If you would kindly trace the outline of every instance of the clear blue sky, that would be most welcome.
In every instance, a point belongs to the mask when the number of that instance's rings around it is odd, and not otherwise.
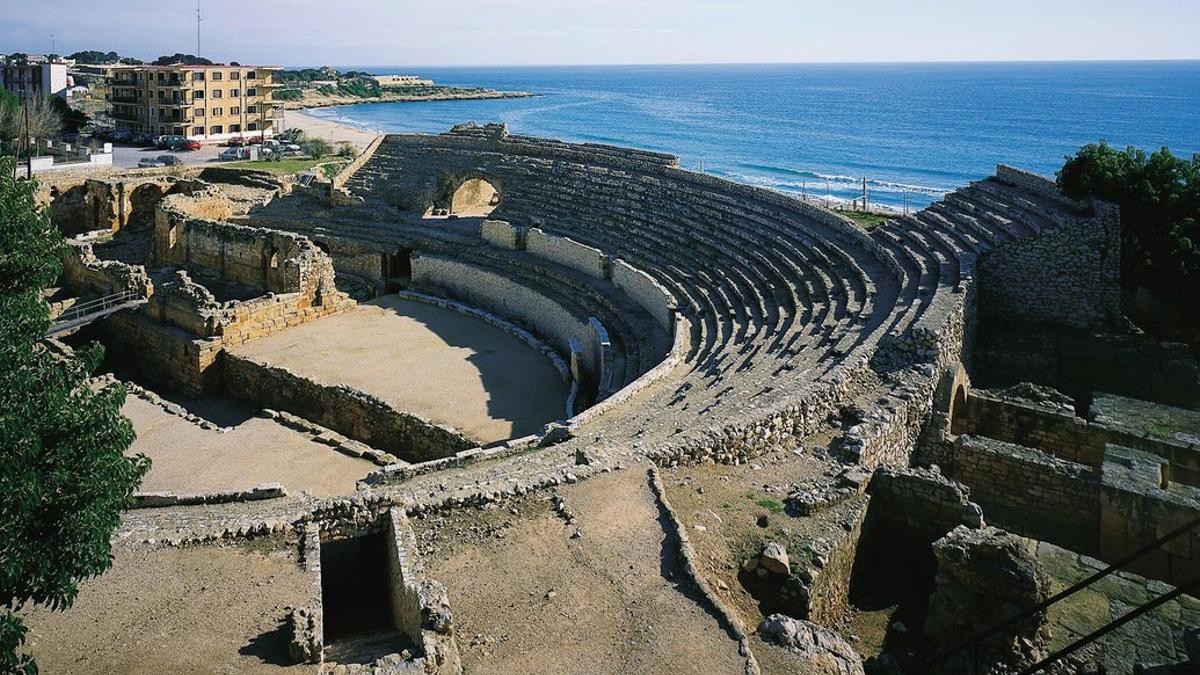
[[[286,65],[455,65],[884,61],[1039,60],[1074,59],[1200,59],[1200,0],[653,0],[359,0],[202,0],[202,53],[213,60]],[[144,58],[196,50],[195,0],[0,0],[0,52],[49,52],[53,32],[59,54],[94,48]]]

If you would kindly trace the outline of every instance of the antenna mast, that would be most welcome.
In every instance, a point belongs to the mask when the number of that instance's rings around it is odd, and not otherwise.
[[[200,46],[200,34],[201,12],[200,0],[197,0],[196,7],[196,56],[201,57]]]

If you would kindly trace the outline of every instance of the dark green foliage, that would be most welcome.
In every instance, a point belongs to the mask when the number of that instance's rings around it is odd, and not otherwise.
[[[329,73],[316,69],[307,68],[309,69],[291,70],[284,70],[276,72],[274,81],[283,83],[300,82],[310,82],[316,80],[336,79],[336,73]]]
[[[107,53],[93,50],[85,50],[71,54],[68,58],[73,60],[81,64],[110,64],[117,63],[121,58],[117,52],[111,51]]]
[[[171,65],[175,64],[194,65],[214,65],[211,60],[191,54],[178,53],[171,55],[164,55],[152,62],[152,65]]]
[[[298,100],[302,98],[302,92],[298,89],[280,89],[273,92],[273,99],[287,101],[291,100]]]
[[[20,99],[16,94],[6,89],[0,89],[0,155],[8,155],[16,153],[18,145],[16,138],[21,133],[18,126],[20,103]]]
[[[339,145],[336,156],[347,159],[353,159],[359,154],[353,145],[347,142],[344,142]]]
[[[1066,194],[1075,198],[1096,197],[1118,204],[1121,210],[1122,230],[1121,270],[1123,286],[1129,296],[1142,286],[1175,310],[1178,336],[1195,344],[1200,337],[1200,154],[1189,160],[1174,156],[1166,147],[1150,154],[1132,147],[1120,151],[1102,142],[1085,146],[1074,157],[1069,157],[1057,175],[1059,184]]]
[[[64,242],[44,211],[35,207],[33,182],[13,180],[13,159],[0,159],[0,364],[0,541],[0,672],[36,669],[29,657],[19,653],[26,631],[16,614],[27,602],[64,610],[74,602],[79,580],[99,574],[111,566],[110,538],[150,462],[146,458],[123,455],[135,438],[131,423],[119,413],[126,392],[118,385],[90,388],[87,380],[103,354],[97,345],[79,351],[76,358],[59,358],[42,341],[51,320],[40,292],[55,282],[61,270]]]

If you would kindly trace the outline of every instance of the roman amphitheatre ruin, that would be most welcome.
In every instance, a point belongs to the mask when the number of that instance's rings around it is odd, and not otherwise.
[[[1120,214],[1113,204],[1068,200],[1050,180],[1007,165],[918,212],[867,230],[838,214],[785,195],[682,169],[673,155],[512,135],[504,126],[464,124],[440,135],[383,135],[329,182],[300,183],[261,172],[213,168],[137,170],[105,178],[53,177],[40,190],[71,248],[60,285],[50,292],[56,350],[95,340],[106,346],[105,376],[127,383],[125,410],[153,467],[114,538],[114,569],[86,583],[70,611],[31,614],[29,644],[46,672],[597,672],[812,673],[1129,672],[1141,665],[1172,673],[1200,655],[1200,527],[1200,385],[1190,349],[1147,339],[1122,316],[1119,282]]]

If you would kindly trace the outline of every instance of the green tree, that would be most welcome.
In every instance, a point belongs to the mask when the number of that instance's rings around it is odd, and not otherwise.
[[[1145,287],[1158,298],[1174,306],[1176,327],[1170,332],[1195,344],[1200,339],[1200,155],[1192,156],[1191,161],[1175,156],[1166,147],[1150,154],[1132,147],[1120,151],[1103,142],[1084,146],[1075,156],[1069,157],[1057,176],[1059,184],[1066,194],[1075,198],[1095,197],[1116,203],[1120,207],[1122,224],[1121,272],[1123,285],[1129,298],[1140,287]]]
[[[332,147],[328,141],[320,138],[307,138],[300,143],[303,152],[313,158],[320,158],[332,152]]]
[[[75,358],[63,358],[48,349],[43,339],[51,320],[41,291],[56,281],[61,269],[64,243],[45,210],[36,207],[33,182],[13,179],[13,158],[0,159],[0,509],[0,672],[37,672],[31,655],[20,653],[27,630],[17,614],[26,604],[38,604],[57,610],[68,608],[77,596],[79,581],[103,572],[112,565],[110,538],[149,465],[148,458],[124,456],[134,438],[133,426],[120,412],[125,393],[121,385],[91,386],[89,379],[103,352],[96,344],[78,351]]]

